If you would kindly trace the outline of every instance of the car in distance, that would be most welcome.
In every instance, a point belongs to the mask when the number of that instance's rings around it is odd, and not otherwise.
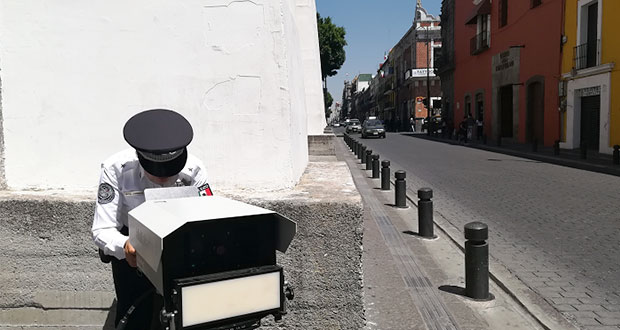
[[[347,133],[356,132],[360,132],[362,128],[358,119],[350,119],[347,123],[346,129],[345,129]]]
[[[381,120],[375,119],[369,119],[364,121],[361,131],[361,138],[375,137],[379,137],[384,138],[386,137],[385,129]]]

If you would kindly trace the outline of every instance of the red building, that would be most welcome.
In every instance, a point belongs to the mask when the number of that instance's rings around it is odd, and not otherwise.
[[[469,112],[474,119],[484,121],[483,134],[494,141],[501,137],[505,141],[528,143],[535,141],[549,145],[560,139],[559,86],[561,68],[563,0],[463,0],[454,2],[454,117],[455,127]]]

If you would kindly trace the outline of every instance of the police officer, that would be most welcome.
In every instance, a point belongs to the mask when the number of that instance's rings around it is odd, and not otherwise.
[[[198,187],[202,194],[211,195],[204,166],[201,161],[188,153],[186,148],[193,138],[193,131],[189,122],[182,116],[174,111],[163,109],[154,109],[138,113],[127,121],[123,130],[125,140],[133,148],[114,154],[102,163],[95,213],[92,228],[92,233],[95,244],[99,247],[102,261],[111,261],[117,301],[116,327],[134,303],[140,300],[128,320],[126,329],[149,329],[154,312],[153,307],[153,287],[146,277],[142,275],[136,267],[136,252],[128,238],[128,212],[145,201],[144,189],[181,185]]]

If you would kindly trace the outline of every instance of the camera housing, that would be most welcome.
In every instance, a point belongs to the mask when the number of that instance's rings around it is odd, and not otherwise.
[[[242,330],[241,324],[259,320],[268,315],[274,315],[278,320],[285,312],[285,286],[282,268],[276,264],[276,250],[285,253],[296,232],[296,223],[273,211],[219,196],[199,196],[197,187],[176,187],[172,188],[149,189],[145,191],[146,202],[129,212],[129,238],[136,250],[138,268],[144,273],[164,299],[164,315],[175,329],[224,329],[232,325]]]

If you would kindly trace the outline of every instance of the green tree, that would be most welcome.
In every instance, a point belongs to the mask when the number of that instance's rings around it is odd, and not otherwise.
[[[324,96],[325,116],[327,120],[331,114],[331,110],[330,108],[333,102],[333,98],[331,94],[326,90],[324,90]]]
[[[331,17],[322,18],[317,12],[317,19],[319,42],[320,49],[321,67],[323,84],[325,89],[327,88],[326,79],[330,76],[334,76],[344,63],[346,56],[344,48],[347,44],[345,38],[346,33],[344,27],[339,27],[332,23]]]

